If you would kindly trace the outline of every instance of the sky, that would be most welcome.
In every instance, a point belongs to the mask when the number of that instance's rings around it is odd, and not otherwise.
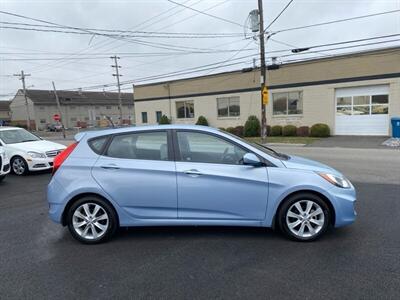
[[[257,0],[144,0],[0,0],[0,11],[49,22],[67,27],[40,27],[36,25],[55,26],[42,22],[0,13],[0,100],[10,100],[21,86],[21,81],[14,75],[23,71],[27,74],[26,85],[28,89],[52,89],[52,80],[58,89],[74,89],[116,91],[116,80],[110,56],[115,55],[120,57],[119,62],[123,92],[132,92],[132,85],[215,73],[259,65],[259,41],[252,37],[248,21],[249,12],[257,7]],[[335,46],[320,47],[295,55],[291,54],[291,49],[390,35],[400,34],[400,12],[339,23],[278,33],[278,30],[400,9],[400,0],[294,0],[267,31],[275,33],[266,43],[267,64],[271,61],[270,57],[275,56],[279,62],[318,57],[385,47],[400,46],[400,35],[396,36]],[[264,0],[264,24],[269,25],[290,1],[286,0]],[[329,49],[377,42],[385,43],[333,50]],[[76,34],[61,32],[43,32],[36,29],[80,32]],[[130,32],[94,31],[94,29],[119,30],[130,30]],[[32,28],[36,31],[16,29],[6,27]],[[195,10],[175,4],[180,3]],[[214,16],[203,15],[200,11]]]

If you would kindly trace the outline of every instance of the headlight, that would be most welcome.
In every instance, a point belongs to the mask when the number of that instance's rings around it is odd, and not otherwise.
[[[45,154],[37,152],[29,151],[31,152],[26,152],[33,158],[46,158]]]
[[[318,173],[319,175],[332,184],[338,187],[343,188],[350,188],[351,186],[350,182],[346,179],[347,178],[337,176],[332,174],[326,173]]]

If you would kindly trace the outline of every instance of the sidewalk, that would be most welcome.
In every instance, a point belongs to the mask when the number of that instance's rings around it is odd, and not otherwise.
[[[389,147],[382,145],[383,142],[389,139],[389,137],[381,136],[333,136],[328,138],[323,138],[305,146],[308,147],[335,148],[348,148],[371,149],[396,149],[396,147]]]

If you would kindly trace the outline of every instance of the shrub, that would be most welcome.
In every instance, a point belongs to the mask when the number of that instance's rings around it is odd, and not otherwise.
[[[249,117],[245,124],[244,129],[244,133],[243,131],[244,136],[249,137],[256,137],[260,136],[260,133],[261,127],[259,119],[255,116],[249,116]]]
[[[282,135],[285,136],[296,136],[296,132],[297,130],[296,126],[292,125],[287,125],[282,128]]]
[[[161,125],[165,124],[169,124],[171,123],[169,118],[165,115],[161,115],[163,116],[160,118],[159,124]]]
[[[311,128],[310,132],[310,136],[315,137],[326,137],[330,136],[330,129],[328,125],[320,123],[316,124],[314,124]]]
[[[235,128],[233,127],[230,127],[226,128],[226,131],[229,133],[234,134],[235,132]]]
[[[197,119],[196,125],[208,126],[209,125],[207,119],[203,116],[199,116],[198,121]]]
[[[301,126],[297,128],[297,136],[300,136],[305,137],[309,136],[310,132],[310,130],[308,126]]]
[[[282,134],[282,126],[278,125],[274,125],[276,126],[272,126],[271,131],[271,136],[281,136]]]
[[[240,137],[243,137],[244,133],[244,126],[236,126],[234,129],[234,134]]]
[[[226,128],[221,127],[217,128],[222,131],[227,131]]]

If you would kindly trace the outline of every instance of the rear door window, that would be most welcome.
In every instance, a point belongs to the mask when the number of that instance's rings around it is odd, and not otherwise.
[[[130,159],[153,160],[169,160],[168,149],[168,140],[166,131],[159,131],[157,132],[146,132],[132,133],[114,136],[106,152],[106,156],[118,158]]]

